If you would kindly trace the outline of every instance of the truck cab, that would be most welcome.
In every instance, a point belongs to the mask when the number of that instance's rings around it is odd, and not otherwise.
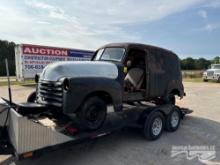
[[[217,80],[215,81],[220,82],[220,64],[212,64],[210,69],[206,70],[203,74],[203,81],[206,82],[209,80]]]
[[[172,52],[158,47],[148,45],[127,43],[118,43],[114,44],[109,44],[97,50],[91,61],[106,61],[111,62],[117,65],[120,77],[119,81],[122,87],[123,99],[124,102],[141,101],[149,101],[161,99],[164,99],[164,101],[175,103],[173,96],[177,95],[182,98],[184,95],[184,89],[182,84],[182,80],[179,60],[177,56]]]
[[[70,62],[59,62],[47,65],[39,76],[36,76],[36,81],[38,85],[36,92],[35,102],[41,104],[46,105],[51,109],[57,109],[63,113],[70,117],[76,116],[80,123],[87,129],[91,130],[98,129],[105,120],[108,105],[113,105],[115,111],[121,111],[124,103],[128,103],[131,104],[135,102],[148,101],[157,104],[175,104],[175,96],[183,97],[185,95],[182,81],[179,58],[172,52],[168,50],[154,46],[132,43],[112,43],[104,46],[98,49],[91,60],[86,62],[85,61],[79,62],[74,61]]]

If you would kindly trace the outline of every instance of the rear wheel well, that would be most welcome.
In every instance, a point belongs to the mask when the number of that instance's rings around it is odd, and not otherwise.
[[[178,89],[174,89],[169,93],[171,94],[180,96],[180,93]]]

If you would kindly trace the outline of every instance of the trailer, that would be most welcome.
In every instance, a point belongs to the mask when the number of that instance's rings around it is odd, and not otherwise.
[[[15,104],[11,103],[11,106],[7,100],[8,104],[0,104],[0,154],[11,154],[18,160],[24,159],[41,155],[51,151],[85,141],[99,138],[120,130],[126,128],[136,128],[143,134],[146,139],[151,140],[155,140],[160,137],[164,129],[170,132],[174,132],[178,129],[181,119],[187,114],[191,112],[191,111],[171,104],[156,106],[152,104],[138,103],[135,105],[123,105],[123,112],[113,112],[112,107],[108,107],[108,111],[112,111],[112,112],[108,112],[106,120],[102,127],[94,131],[83,130],[77,122],[64,115],[56,114],[49,111],[42,111],[42,107],[33,103]],[[33,110],[33,114],[29,112]],[[27,113],[24,111],[30,111]]]

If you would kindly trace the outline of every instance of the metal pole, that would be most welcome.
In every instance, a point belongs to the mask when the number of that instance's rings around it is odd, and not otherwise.
[[[10,76],[9,72],[8,61],[9,60],[5,59],[6,70],[8,83],[8,88],[9,96],[10,106],[12,104],[12,100],[11,91]]]

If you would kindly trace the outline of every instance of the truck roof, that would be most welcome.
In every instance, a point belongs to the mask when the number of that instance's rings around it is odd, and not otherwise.
[[[103,46],[99,48],[99,49],[107,47],[124,47],[128,48],[132,47],[130,48],[134,47],[147,48],[154,49],[158,49],[172,53],[173,53],[172,51],[167,49],[156,46],[151,45],[147,44],[135,43],[125,42],[121,42],[123,43],[110,43]]]

